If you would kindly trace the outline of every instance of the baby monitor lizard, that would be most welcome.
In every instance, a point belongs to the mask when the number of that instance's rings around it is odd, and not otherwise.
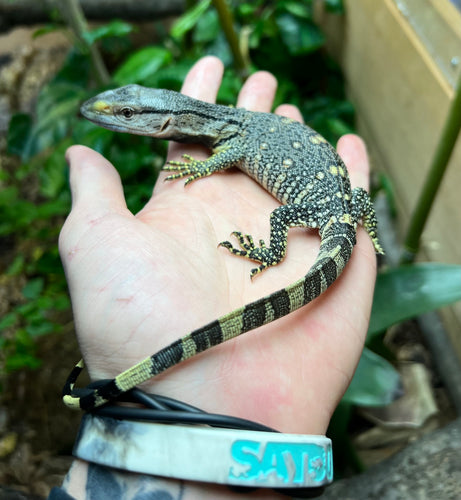
[[[71,373],[64,389],[64,401],[68,406],[87,410],[101,405],[182,361],[221,343],[289,314],[312,301],[327,289],[340,275],[349,259],[356,241],[356,226],[360,221],[371,237],[377,253],[383,253],[377,238],[377,222],[370,198],[363,188],[351,188],[347,170],[341,158],[322,136],[307,126],[287,117],[202,102],[173,91],[130,85],[102,93],[84,103],[80,111],[87,119],[110,130],[148,136],[187,143],[199,143],[209,148],[212,154],[207,160],[197,160],[188,155],[183,156],[185,161],[169,161],[163,169],[172,172],[167,181],[187,177],[186,184],[234,166],[251,177],[281,203],[270,215],[270,245],[261,240],[257,244],[251,235],[234,231],[237,247],[226,241],[219,244],[233,254],[255,261],[259,265],[250,272],[252,277],[267,268],[281,262],[286,252],[288,229],[295,226],[318,229],[321,240],[318,256],[306,275],[289,286],[241,307],[182,337],[104,384],[79,397],[74,391],[75,380],[83,368],[83,361],[79,362]]]

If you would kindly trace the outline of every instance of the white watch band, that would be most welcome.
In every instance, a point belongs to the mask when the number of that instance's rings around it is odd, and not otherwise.
[[[85,414],[83,418],[74,448],[74,455],[84,460],[106,466],[151,475],[236,486],[278,488],[319,488],[330,484],[333,479],[332,449],[331,440],[324,436],[288,434],[195,426],[164,424],[116,419],[89,414]]]

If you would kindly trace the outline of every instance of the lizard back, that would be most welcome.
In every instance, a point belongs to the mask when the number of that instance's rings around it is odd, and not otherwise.
[[[234,141],[244,147],[245,153],[239,168],[255,180],[283,204],[301,204],[307,201],[313,202],[316,207],[316,213],[321,222],[318,226],[323,226],[333,214],[340,216],[348,212],[351,198],[351,187],[346,167],[337,153],[323,137],[311,128],[292,119],[268,113],[247,112],[244,116],[239,137],[226,141],[232,147]]]

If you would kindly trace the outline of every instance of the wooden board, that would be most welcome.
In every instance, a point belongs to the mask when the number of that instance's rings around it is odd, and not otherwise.
[[[399,227],[401,235],[405,234],[411,212],[414,208],[444,124],[454,92],[454,84],[461,70],[461,13],[447,0],[346,0],[343,43],[338,43],[335,29],[330,46],[343,66],[350,97],[357,109],[359,132],[367,141],[375,167],[388,175],[394,185],[397,202]],[[421,260],[461,264],[461,139],[459,138],[423,236]],[[461,358],[461,303],[443,310],[443,318],[458,353]],[[328,35],[335,21],[323,14],[320,20]]]

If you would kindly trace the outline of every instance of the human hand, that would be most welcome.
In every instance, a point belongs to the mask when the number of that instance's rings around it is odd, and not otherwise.
[[[247,176],[238,171],[229,171],[198,180],[184,189],[182,181],[163,183],[166,174],[161,173],[151,199],[136,216],[127,210],[119,177],[114,167],[98,154],[83,146],[73,146],[68,153],[73,201],[72,211],[62,230],[60,248],[69,284],[79,342],[92,379],[111,378],[185,334],[234,309],[283,287],[304,275],[315,260],[319,239],[314,233],[299,229],[290,229],[287,256],[284,262],[250,281],[249,272],[253,264],[215,247],[236,229],[267,240],[269,233],[269,214],[279,203]],[[256,420],[283,432],[324,434],[332,413],[351,378],[361,352],[369,318],[376,267],[372,243],[361,228],[353,255],[343,274],[327,292],[312,303],[281,319],[203,353],[169,370],[146,384],[145,390],[180,399],[206,410]],[[216,58],[204,58],[189,72],[182,92],[201,100],[214,101],[222,75],[222,66]],[[264,71],[249,77],[241,91],[236,105],[258,111],[270,111],[276,87],[275,79]],[[356,136],[347,136],[338,143],[338,150],[348,167],[353,185],[367,187],[368,164],[364,145]],[[177,159],[184,151],[197,158],[206,158],[205,150],[196,146],[171,144],[169,159]],[[300,113],[291,106],[282,106],[278,113],[300,120]]]

